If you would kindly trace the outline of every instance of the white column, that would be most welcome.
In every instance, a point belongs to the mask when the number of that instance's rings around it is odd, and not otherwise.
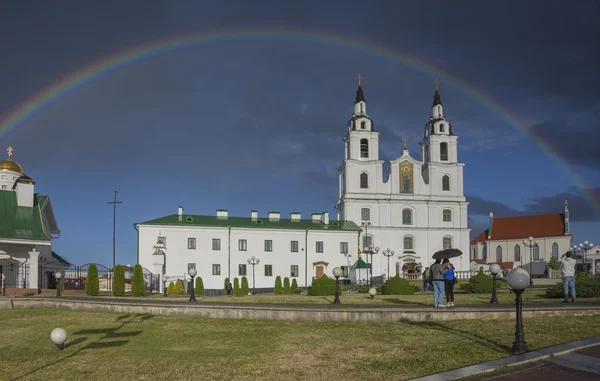
[[[154,273],[159,275],[159,292],[162,293],[164,292],[163,288],[164,274],[162,274],[162,271],[163,265],[154,264],[155,271],[156,272]]]
[[[33,251],[29,252],[29,288],[38,290],[38,282],[39,262],[39,258],[40,252],[35,251],[35,248],[33,248]]]

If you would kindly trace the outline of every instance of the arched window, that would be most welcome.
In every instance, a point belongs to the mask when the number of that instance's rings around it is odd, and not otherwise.
[[[361,129],[366,129],[366,123],[367,122],[363,121],[361,123]]]
[[[537,244],[535,244],[533,248],[533,260],[535,261],[539,261],[539,245]]]
[[[360,140],[360,157],[363,158],[368,158],[369,156],[369,144],[368,139],[364,138]]]
[[[555,241],[552,246],[552,257],[556,258],[558,261],[558,245]]]
[[[449,191],[450,189],[450,178],[448,175],[444,175],[442,179],[442,190],[445,191]]]
[[[407,236],[404,236],[404,251],[413,251],[414,249],[414,238],[411,236]]]
[[[444,237],[443,240],[443,249],[448,249],[452,248],[452,238],[450,237]]]
[[[365,221],[369,221],[370,219],[370,209],[368,208],[362,208],[361,211],[361,220]]]
[[[402,223],[405,225],[412,225],[412,210],[408,209],[403,209],[402,212]]]
[[[474,245],[473,255],[473,259],[475,260],[478,259],[478,245]]]
[[[446,142],[442,142],[441,144],[440,142],[440,160],[443,161],[447,161],[448,159],[448,145]]]
[[[363,248],[367,248],[371,246],[373,242],[373,237],[369,235],[365,235],[364,237],[363,235]]]
[[[483,260],[487,260],[487,247],[484,243],[482,250],[482,258]]]
[[[360,187],[361,189],[365,189],[368,188],[369,181],[367,173],[361,173],[360,178]]]
[[[450,209],[444,209],[443,212],[443,221],[446,222],[451,222],[452,220],[452,210]]]
[[[439,127],[440,132],[444,132],[444,125],[442,122]],[[442,144],[444,144],[443,142]]]
[[[496,262],[502,262],[502,250],[501,246],[497,246],[496,251]]]
[[[519,262],[521,261],[521,255],[520,246],[517,244],[514,249],[514,261]]]

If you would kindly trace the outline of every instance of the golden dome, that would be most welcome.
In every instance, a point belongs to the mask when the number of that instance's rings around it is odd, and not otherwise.
[[[0,170],[6,170],[21,173],[23,173],[23,170],[21,166],[16,162],[11,159],[13,148],[9,146],[7,150],[8,154],[8,159],[0,162]]]

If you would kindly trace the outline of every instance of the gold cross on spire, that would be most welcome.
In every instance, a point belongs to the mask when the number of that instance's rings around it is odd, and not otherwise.
[[[402,138],[404,139],[402,139],[404,143],[404,150],[408,149],[407,148],[407,140],[406,136],[404,137]]]
[[[365,78],[359,74],[358,75],[357,77],[358,81],[358,86],[361,86],[361,81]]]
[[[437,79],[434,81],[432,82],[434,83],[436,87],[436,91],[440,90],[439,89],[439,80]]]
[[[13,150],[12,146],[9,146],[7,150],[8,156],[8,160],[11,160],[11,155],[12,157]]]

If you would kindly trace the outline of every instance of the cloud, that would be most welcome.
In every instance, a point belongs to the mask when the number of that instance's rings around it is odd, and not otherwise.
[[[302,173],[302,177],[310,184],[313,186],[319,186],[325,188],[333,188],[337,189],[339,184],[338,185],[338,180],[335,172],[330,174],[319,172],[314,172],[306,172]]]
[[[490,212],[493,212],[495,217],[506,217],[520,215],[524,213],[517,210],[503,203],[495,201],[487,200],[477,196],[470,195],[466,195],[467,200],[469,203],[468,212],[472,215],[489,215]]]

